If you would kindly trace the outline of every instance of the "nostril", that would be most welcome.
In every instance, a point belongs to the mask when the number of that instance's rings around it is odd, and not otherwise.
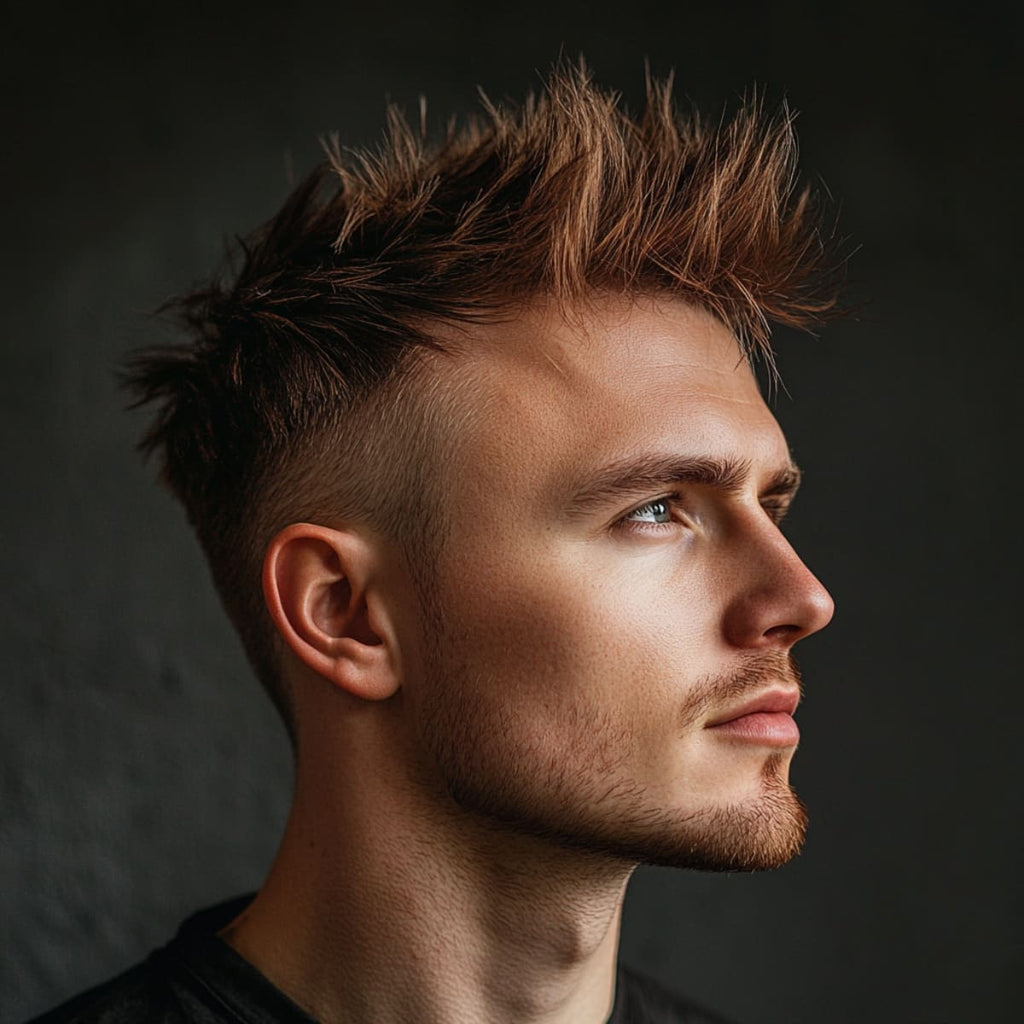
[[[764,631],[763,637],[771,639],[792,640],[800,636],[804,631],[800,626],[793,624],[783,624],[771,627]]]

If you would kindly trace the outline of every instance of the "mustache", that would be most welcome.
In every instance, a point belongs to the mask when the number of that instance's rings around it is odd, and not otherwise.
[[[804,691],[801,674],[791,651],[784,652],[775,650],[758,656],[730,672],[702,677],[688,696],[683,711],[683,727],[689,727],[706,717],[710,711],[739,703],[745,698],[754,696],[775,684],[781,684],[789,688],[797,687],[802,699]]]

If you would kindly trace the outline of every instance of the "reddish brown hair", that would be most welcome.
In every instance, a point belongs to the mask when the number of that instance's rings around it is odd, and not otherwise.
[[[732,328],[747,350],[770,356],[769,323],[809,327],[834,310],[838,262],[813,194],[797,185],[796,146],[787,109],[767,115],[756,100],[714,125],[676,114],[670,82],[649,81],[646,108],[636,119],[621,108],[615,96],[594,86],[582,66],[555,68],[542,94],[513,109],[484,102],[483,114],[433,140],[391,108],[383,145],[349,154],[330,142],[327,161],[293,192],[275,218],[244,242],[238,271],[171,304],[191,337],[185,346],[141,351],[127,364],[127,383],[139,404],[154,403],[157,414],[140,447],[161,457],[163,478],[184,504],[209,560],[216,584],[257,672],[288,719],[273,630],[262,603],[259,580],[263,551],[276,530],[297,519],[359,518],[421,549],[436,541],[437,505],[429,444],[444,445],[414,370],[417,354],[436,344],[430,325],[487,321],[538,295],[552,296],[567,310],[596,292],[670,292],[710,310]],[[415,513],[397,516],[387,509],[399,478],[421,485],[401,489],[424,496]]]

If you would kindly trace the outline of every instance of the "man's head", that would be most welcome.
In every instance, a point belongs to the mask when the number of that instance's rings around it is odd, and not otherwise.
[[[766,118],[754,103],[713,128],[676,117],[667,84],[650,83],[644,116],[633,120],[577,70],[562,69],[520,111],[488,107],[484,116],[432,143],[394,114],[381,150],[345,156],[338,149],[248,244],[239,273],[178,303],[194,339],[188,347],[142,353],[130,368],[130,385],[160,412],[143,445],[162,454],[165,478],[187,507],[230,615],[261,678],[296,732],[293,657],[335,683],[329,646],[312,636],[359,594],[355,569],[312,600],[295,583],[312,564],[362,565],[357,536],[397,552],[415,599],[397,598],[383,623],[364,613],[349,640],[396,653],[391,684],[359,692],[363,700],[402,694],[416,758],[465,805],[563,839],[661,860],[753,865],[779,862],[799,839],[801,813],[784,780],[792,743],[766,748],[705,725],[772,688],[784,702],[798,687],[788,649],[829,618],[828,598],[783,541],[772,518],[795,482],[784,441],[761,399],[745,358],[768,349],[768,322],[808,326],[833,308],[835,266],[808,193],[796,189],[795,150],[787,114]],[[733,831],[756,836],[749,855],[692,851],[731,820]]]

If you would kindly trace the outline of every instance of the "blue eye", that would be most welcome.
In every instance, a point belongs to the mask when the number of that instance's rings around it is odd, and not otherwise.
[[[625,518],[630,521],[657,524],[666,524],[672,521],[671,510],[667,499],[660,499],[648,503],[636,509]]]

